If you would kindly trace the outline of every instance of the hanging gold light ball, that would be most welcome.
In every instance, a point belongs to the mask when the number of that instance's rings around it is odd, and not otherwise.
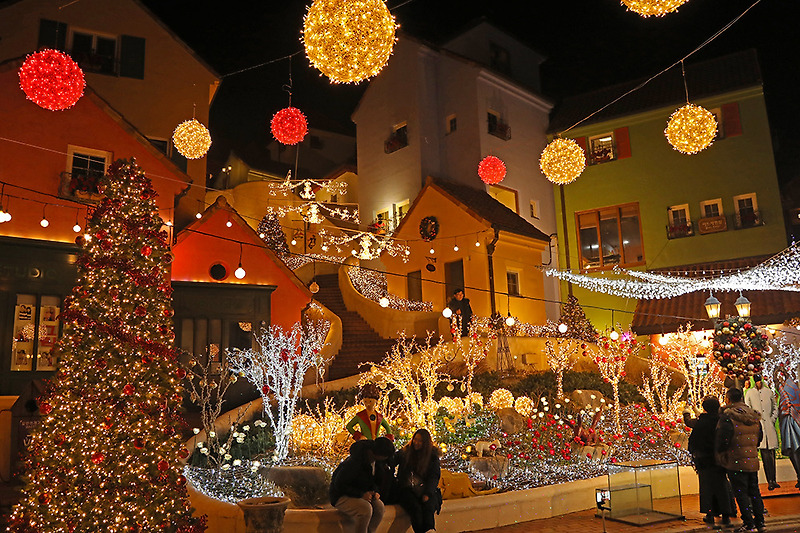
[[[183,122],[176,127],[173,134],[173,144],[180,154],[189,159],[199,159],[205,156],[209,149],[212,143],[211,137],[208,129],[201,123],[195,119],[191,119]]]
[[[691,104],[687,104],[674,112],[671,116],[664,132],[667,139],[674,149],[685,154],[694,154],[710,146],[717,134],[717,123],[713,114],[702,107]]]
[[[644,17],[655,16],[662,16],[675,11],[689,0],[621,0],[624,5],[630,10]]]
[[[540,157],[540,168],[547,179],[556,184],[563,185],[571,183],[581,174],[585,167],[586,163],[586,159],[584,151],[574,140],[568,139],[556,138],[544,149]]]
[[[303,39],[306,53],[311,63],[334,83],[356,83],[377,75],[387,63],[392,51],[395,40],[396,23],[383,0],[315,0],[309,8],[304,20]]]

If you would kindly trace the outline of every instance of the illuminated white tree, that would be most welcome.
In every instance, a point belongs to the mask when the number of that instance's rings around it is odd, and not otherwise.
[[[606,330],[598,339],[596,345],[587,345],[585,353],[590,356],[598,366],[599,371],[605,382],[609,383],[612,387],[614,402],[613,408],[616,434],[621,432],[620,417],[619,383],[626,375],[625,368],[628,356],[637,354],[640,348],[633,334],[630,330],[621,334]]]
[[[553,341],[549,340],[545,341],[545,347],[548,364],[555,374],[557,382],[557,398],[563,398],[563,375],[565,371],[571,369],[575,364],[580,344],[572,340],[558,338],[554,347]]]
[[[306,373],[314,366],[320,373],[326,362],[322,350],[329,323],[321,320],[308,321],[304,326],[296,322],[288,333],[279,326],[274,325],[262,331],[256,338],[258,349],[232,349],[227,351],[232,369],[242,375],[258,389],[263,399],[263,410],[270,420],[276,444],[273,460],[279,462],[285,459],[288,455],[294,413]],[[270,399],[275,399],[276,406],[273,411]]]
[[[659,415],[662,419],[669,420],[679,419],[681,415],[681,405],[680,400],[687,385],[682,385],[671,394],[668,392],[672,382],[673,370],[662,363],[651,361],[650,368],[650,377],[642,376],[643,385],[637,388],[645,398],[653,414]]]

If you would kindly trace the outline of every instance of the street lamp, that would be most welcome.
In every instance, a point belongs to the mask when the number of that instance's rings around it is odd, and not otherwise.
[[[751,302],[745,297],[740,292],[740,296],[735,302],[735,306],[740,317],[749,317],[751,312]]]
[[[721,302],[712,295],[714,294],[710,294],[709,298],[705,302],[704,306],[709,318],[714,319],[720,317],[720,312]]]

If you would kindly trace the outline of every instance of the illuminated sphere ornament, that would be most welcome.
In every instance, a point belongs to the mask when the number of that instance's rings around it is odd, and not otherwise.
[[[496,157],[491,155],[484,158],[478,165],[478,175],[484,183],[492,185],[499,183],[506,177],[506,167],[503,161]]]
[[[299,109],[292,107],[287,107],[277,112],[273,117],[271,123],[271,131],[276,140],[285,145],[294,145],[301,142],[304,138],[308,130],[306,117]]]
[[[189,159],[199,159],[205,156],[209,149],[212,143],[211,137],[209,131],[205,126],[195,119],[191,119],[183,122],[176,127],[173,134],[173,144],[180,154]]]
[[[83,72],[77,63],[68,55],[62,52],[50,49],[46,49],[28,55],[19,70],[20,86],[28,99],[45,109],[56,111],[70,108],[83,96],[85,81]]]
[[[544,149],[540,157],[540,168],[547,179],[555,184],[564,185],[571,183],[581,174],[585,167],[586,161],[584,150],[572,139],[566,139],[556,138]]]
[[[306,54],[313,66],[319,70],[334,83],[358,83],[378,74],[387,63],[394,47],[396,23],[383,0],[315,0],[308,10],[304,20],[303,38]]]
[[[655,16],[662,16],[675,11],[689,0],[622,0],[622,4],[626,6],[630,10],[644,17]]]
[[[717,123],[713,114],[702,107],[688,103],[677,110],[671,115],[664,133],[668,141],[674,149],[685,154],[694,154],[710,146],[717,134]]]

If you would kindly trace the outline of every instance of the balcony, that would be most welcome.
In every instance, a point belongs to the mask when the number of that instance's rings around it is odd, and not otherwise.
[[[595,165],[600,164],[611,161],[616,159],[616,150],[612,147],[608,147],[599,149],[589,152],[589,156],[587,160],[587,165]]]
[[[103,196],[99,191],[100,179],[104,176],[104,172],[100,171],[89,170],[81,169],[83,170],[72,172],[61,172],[60,177],[59,196],[85,203],[95,203],[101,200]]]
[[[71,56],[80,66],[84,71],[102,74],[113,75],[118,75],[118,64],[115,57],[82,51],[72,49]]]
[[[734,229],[743,229],[765,225],[761,212],[756,210],[747,210],[745,211],[741,211],[733,216]]]
[[[691,221],[687,221],[686,223],[682,224],[674,224],[666,226],[667,236],[668,239],[674,239],[688,237],[695,235],[694,227]]]
[[[389,137],[384,144],[384,150],[387,155],[408,146],[408,138],[405,129],[401,129],[392,133]]]
[[[510,127],[508,124],[498,121],[496,122],[489,122],[488,133],[505,141],[511,140],[511,132]]]

